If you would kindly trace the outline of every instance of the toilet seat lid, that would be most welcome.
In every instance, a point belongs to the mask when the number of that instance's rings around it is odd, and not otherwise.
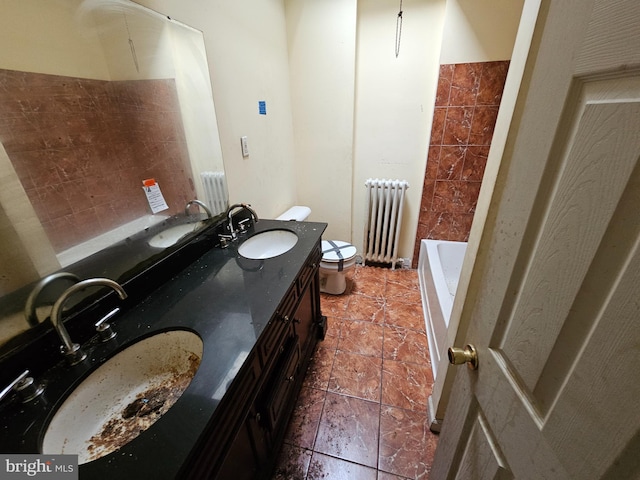
[[[347,242],[336,240],[331,240],[327,241],[323,240],[321,245],[322,251],[322,262],[342,262],[350,260],[356,255],[357,251],[356,247]]]

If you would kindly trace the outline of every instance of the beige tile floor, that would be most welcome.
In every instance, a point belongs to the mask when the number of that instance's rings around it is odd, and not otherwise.
[[[319,344],[311,363],[289,426],[273,480],[383,480],[428,479],[438,437],[428,429],[427,401],[432,389],[433,381],[416,270],[394,270],[359,266],[349,273],[347,291],[341,297],[322,294],[321,305],[323,314],[328,317],[327,338]]]

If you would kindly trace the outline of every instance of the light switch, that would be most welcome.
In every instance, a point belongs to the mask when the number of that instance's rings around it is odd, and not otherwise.
[[[247,136],[242,136],[241,138],[241,142],[242,156],[244,157],[248,157],[249,155],[248,145]]]

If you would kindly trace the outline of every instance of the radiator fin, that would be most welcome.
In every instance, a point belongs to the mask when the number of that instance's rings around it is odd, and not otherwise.
[[[205,201],[211,210],[213,215],[215,216],[226,211],[228,204],[228,192],[224,172],[218,172],[206,171],[201,173],[201,177],[203,184],[205,195]]]
[[[369,179],[365,182],[367,192],[365,214],[366,215],[364,235],[364,262],[390,263],[394,270],[398,259],[398,249],[405,192],[409,186],[407,181],[403,180]]]

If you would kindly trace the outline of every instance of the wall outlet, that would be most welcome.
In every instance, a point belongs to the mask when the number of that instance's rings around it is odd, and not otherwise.
[[[244,157],[248,157],[249,155],[248,145],[247,136],[242,136],[241,138],[241,142],[242,156]]]

